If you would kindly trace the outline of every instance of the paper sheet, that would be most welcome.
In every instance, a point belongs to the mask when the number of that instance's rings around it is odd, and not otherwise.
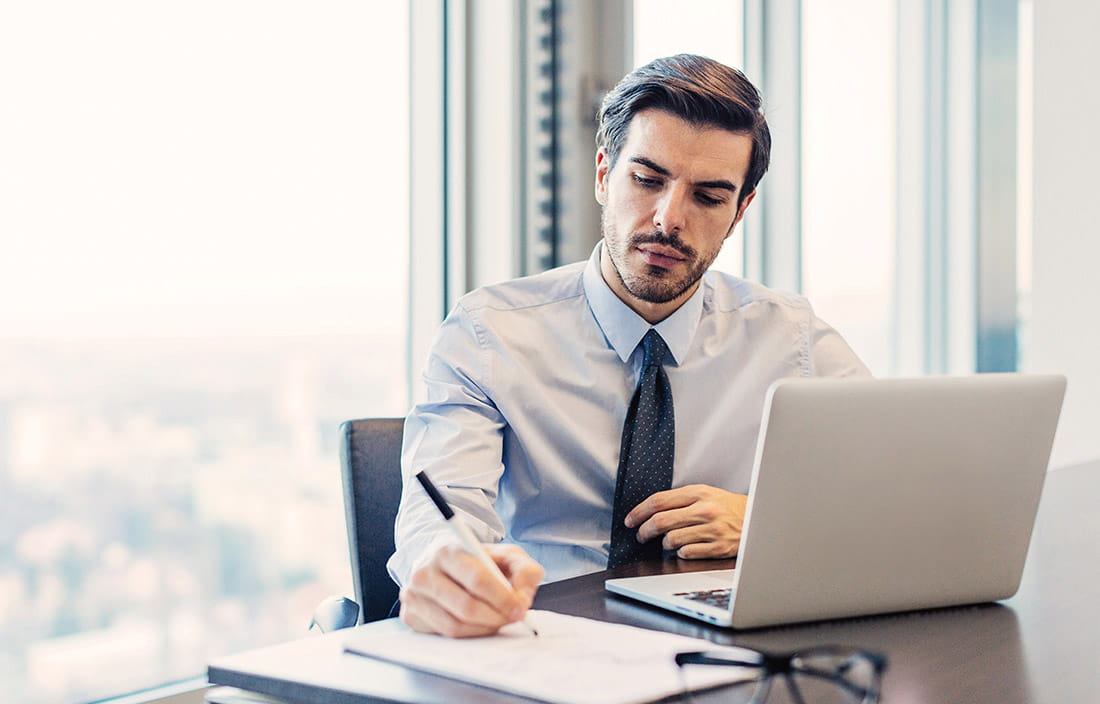
[[[548,702],[564,704],[634,704],[651,701],[683,691],[684,684],[673,658],[676,652],[715,649],[715,644],[704,640],[544,611],[529,611],[528,618],[540,634],[534,637],[522,624],[512,624],[494,636],[470,639],[455,639],[415,633],[406,629],[396,632],[372,633],[369,627],[351,635],[345,643],[346,651],[398,663],[416,669]],[[744,673],[734,668],[697,668],[692,668],[690,688],[697,689],[743,679]]]

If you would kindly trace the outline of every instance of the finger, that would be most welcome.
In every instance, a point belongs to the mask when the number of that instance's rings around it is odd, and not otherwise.
[[[736,557],[739,551],[739,541],[736,545],[723,547],[718,543],[699,542],[685,545],[676,550],[676,556],[681,559],[689,560],[706,559],[727,559]]]
[[[698,500],[699,496],[697,484],[654,493],[648,497],[632,509],[625,518],[625,526],[632,528],[644,522],[658,512],[685,507]]]
[[[740,531],[729,531],[719,524],[708,523],[675,530],[665,534],[662,540],[662,547],[667,550],[676,550],[678,557],[685,559],[714,559],[735,557],[738,552],[740,543]]]
[[[410,589],[404,589],[400,595],[401,605],[400,620],[416,632],[438,634],[456,638],[486,635],[496,632],[499,627],[466,623],[459,620],[451,613],[437,603]]]
[[[662,511],[655,514],[638,527],[637,538],[639,542],[646,542],[664,535],[670,531],[707,522],[708,518],[700,514],[697,508],[698,504],[693,504],[683,508]]]
[[[486,604],[504,618],[509,618],[522,603],[508,582],[459,545],[451,545],[441,549],[438,554],[438,566],[464,590]],[[486,545],[491,555],[496,546]]]
[[[417,604],[425,604],[429,602],[438,606],[460,623],[487,628],[495,630],[509,621],[509,613],[516,605],[507,606],[505,613],[484,600],[481,593],[471,589],[454,579],[453,574],[444,569],[451,563],[443,559],[438,559],[414,573],[406,589],[417,598]],[[487,570],[470,556],[464,555],[474,564],[465,566],[470,571]]]
[[[524,611],[529,608],[540,585],[545,575],[543,568],[520,548],[513,545],[499,545],[492,548],[491,555],[510,582],[517,593],[526,601]]]

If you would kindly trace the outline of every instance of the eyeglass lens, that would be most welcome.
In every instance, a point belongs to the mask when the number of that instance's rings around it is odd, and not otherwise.
[[[835,650],[806,651],[791,658],[791,671],[767,677],[764,667],[741,667],[739,684],[728,688],[730,704],[835,704],[873,704],[878,701],[880,675],[874,660],[859,651]],[[712,652],[706,654],[716,658],[729,658],[733,653]],[[736,653],[736,659],[742,661],[751,660],[741,652]]]
[[[792,660],[791,672],[774,676],[770,693],[765,700],[770,704],[870,704],[878,700],[879,677],[873,662],[860,653],[836,653],[824,652],[799,655]]]

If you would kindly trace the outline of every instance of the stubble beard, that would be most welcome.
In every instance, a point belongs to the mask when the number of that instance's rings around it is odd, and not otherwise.
[[[618,235],[613,224],[608,221],[605,210],[602,219],[602,233],[613,268],[621,284],[630,295],[647,303],[662,304],[675,300],[695,285],[702,277],[717,255],[717,250],[708,257],[700,257],[696,250],[682,242],[676,233],[668,235],[659,230],[643,233],[632,233],[624,242]],[[688,265],[688,272],[677,278],[669,269],[647,264],[638,272],[632,271],[627,264],[626,259],[631,250],[642,244],[658,244],[673,248],[683,255]]]

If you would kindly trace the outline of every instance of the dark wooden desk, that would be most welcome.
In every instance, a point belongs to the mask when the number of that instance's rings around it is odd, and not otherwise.
[[[1100,461],[1086,465],[1057,470],[1048,475],[1021,588],[1017,595],[1003,603],[745,631],[722,629],[605,593],[602,582],[608,577],[732,566],[729,562],[691,562],[674,560],[583,576],[544,586],[535,601],[536,608],[701,637],[719,644],[741,644],[769,649],[792,649],[820,643],[840,643],[886,652],[891,662],[883,684],[883,702],[890,704],[949,702],[988,704],[1100,702]],[[209,667],[211,682],[242,687],[309,704],[341,704],[355,702],[513,702],[519,700],[479,688],[340,653],[340,632],[221,659]],[[737,701],[720,690],[694,696],[699,704]],[[785,701],[785,688],[774,687],[769,704]]]

